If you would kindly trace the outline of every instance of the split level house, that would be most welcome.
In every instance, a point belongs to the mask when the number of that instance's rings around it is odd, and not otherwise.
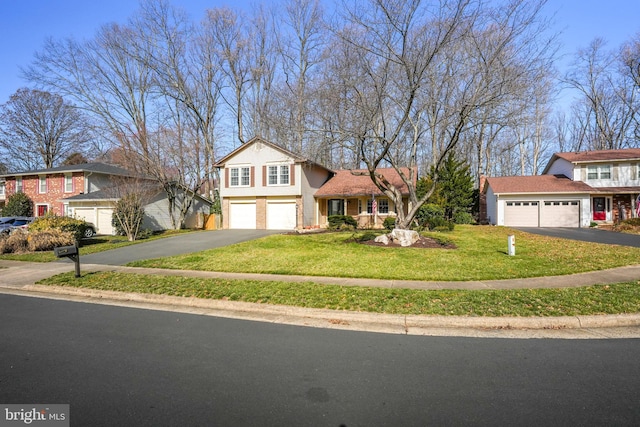
[[[0,175],[0,205],[3,205],[12,194],[20,192],[25,193],[34,203],[34,216],[43,216],[49,213],[61,216],[70,216],[93,223],[98,234],[114,234],[112,219],[114,207],[119,198],[118,191],[114,191],[115,186],[124,179],[137,177],[131,171],[115,166],[102,163],[85,163],[87,164],[69,165],[46,169],[32,170]],[[172,229],[166,193],[157,187],[146,197],[145,213],[142,228],[152,230]],[[196,195],[185,219],[186,227],[197,227],[202,220],[202,214],[210,212],[211,202]],[[179,192],[178,205],[184,200],[184,192]]]
[[[491,224],[520,227],[588,227],[592,224],[612,223],[623,219],[640,216],[640,149],[629,149],[555,153],[540,176],[485,177],[481,181],[481,202],[480,217]]]
[[[329,215],[352,215],[362,227],[381,227],[385,217],[395,215],[395,205],[373,185],[369,176],[358,175],[360,171],[332,170],[263,139],[256,137],[231,152],[216,164],[220,177],[220,195],[222,202],[222,224],[224,229],[259,229],[290,230],[308,228],[326,227]],[[392,169],[379,169],[389,180],[402,187],[399,175]],[[408,191],[404,185],[402,192],[408,197]]]

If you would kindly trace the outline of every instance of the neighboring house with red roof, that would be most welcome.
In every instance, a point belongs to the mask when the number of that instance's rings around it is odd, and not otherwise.
[[[385,218],[396,215],[396,208],[392,201],[377,188],[371,179],[367,170],[341,170],[336,172],[334,176],[315,193],[319,216],[317,225],[326,226],[328,216],[335,215],[350,215],[356,219],[360,228],[377,228],[382,227]],[[394,168],[380,168],[376,171],[381,174],[392,184],[401,191],[403,196],[405,213],[407,212],[409,191],[407,186]],[[403,172],[408,178],[410,169],[404,168]],[[414,187],[418,176],[414,173],[413,180]]]
[[[598,223],[611,223],[621,219],[640,216],[640,149],[624,149],[562,153],[555,153],[540,176],[487,177],[482,182],[481,215],[489,224],[525,227],[589,227],[592,221]]]

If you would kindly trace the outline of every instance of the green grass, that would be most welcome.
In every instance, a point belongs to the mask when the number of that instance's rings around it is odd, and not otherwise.
[[[640,312],[640,286],[635,282],[577,288],[498,290],[440,290],[434,291],[322,285],[311,282],[301,283],[270,281],[231,280],[131,274],[127,273],[97,272],[85,274],[80,278],[75,278],[73,273],[65,273],[39,282],[40,284],[115,291],[227,300],[317,308],[395,314],[479,316],[517,316],[521,317],[540,316],[565,316],[632,313]]]
[[[167,230],[150,236],[144,239],[129,242],[125,236],[98,236],[88,239],[83,239],[81,242],[80,252],[81,256],[145,242],[162,238],[169,237],[174,235],[192,231],[190,230]],[[35,252],[15,254],[1,254],[0,259],[33,262],[50,262],[56,260],[56,258],[52,251],[46,251],[42,252]]]
[[[457,226],[452,233],[434,233],[425,235],[447,240],[456,245],[458,249],[431,249],[376,247],[359,244],[356,240],[365,233],[329,233],[302,235],[276,235],[225,247],[192,254],[152,260],[133,262],[130,266],[229,272],[269,273],[274,274],[349,277],[404,280],[450,281],[488,280],[563,275],[604,269],[640,263],[640,248],[605,245],[559,239],[526,233],[502,227],[480,226]],[[507,237],[510,233],[516,237],[516,256],[507,256]]]

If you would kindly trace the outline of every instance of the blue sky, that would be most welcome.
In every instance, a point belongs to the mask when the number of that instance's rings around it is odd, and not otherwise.
[[[5,103],[16,90],[28,84],[20,78],[20,67],[29,65],[34,53],[41,48],[46,37],[62,38],[70,35],[79,39],[90,38],[101,25],[110,22],[125,22],[138,7],[138,2],[133,0],[0,0],[0,104]],[[549,0],[546,10],[549,16],[555,15],[555,30],[562,31],[561,40],[563,44],[562,53],[570,55],[579,47],[585,47],[594,37],[601,37],[609,41],[609,47],[616,47],[623,41],[640,32],[640,0]],[[197,20],[203,16],[205,9],[227,5],[233,7],[239,4],[248,4],[253,2],[241,0],[173,0],[173,4],[183,7]],[[568,58],[558,63],[561,68]]]

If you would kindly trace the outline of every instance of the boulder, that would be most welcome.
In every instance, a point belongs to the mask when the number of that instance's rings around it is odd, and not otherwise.
[[[383,243],[384,245],[388,245],[389,243],[389,239],[388,235],[384,234],[386,235],[381,235],[376,237],[374,240],[377,243]]]
[[[413,230],[393,229],[390,235],[391,239],[398,242],[401,246],[405,247],[410,246],[417,242],[420,238],[419,233]]]

